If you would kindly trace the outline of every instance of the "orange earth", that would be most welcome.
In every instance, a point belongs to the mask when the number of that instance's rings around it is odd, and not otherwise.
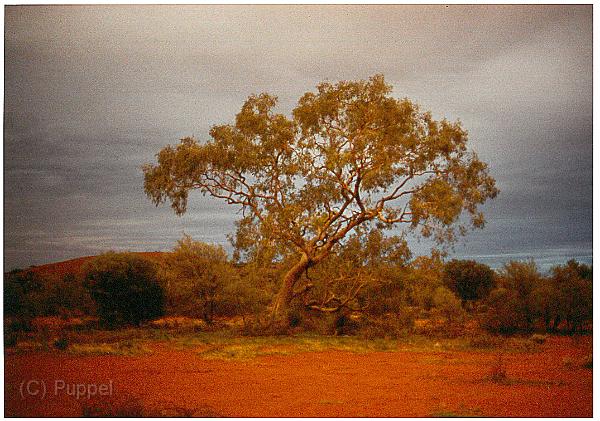
[[[281,356],[268,356],[242,361],[203,359],[192,351],[174,350],[166,344],[155,343],[151,354],[140,356],[73,356],[59,352],[51,353],[5,354],[5,416],[80,416],[85,405],[89,405],[88,396],[76,398],[54,388],[59,384],[111,385],[112,400],[134,395],[145,408],[186,408],[186,414],[204,415],[208,414],[235,417],[416,417],[454,414],[463,415],[515,417],[592,417],[592,370],[581,365],[591,350],[592,338],[551,337],[537,352],[506,352],[502,360],[508,378],[503,383],[489,380],[491,370],[498,358],[496,351],[445,352],[423,351],[376,352],[363,354],[338,351],[312,352]]]

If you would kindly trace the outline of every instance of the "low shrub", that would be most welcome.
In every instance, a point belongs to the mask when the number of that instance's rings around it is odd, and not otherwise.
[[[258,337],[265,336],[281,336],[288,335],[291,329],[289,325],[286,321],[279,321],[265,320],[258,318],[251,320],[249,320],[239,328],[239,333],[244,336],[254,336]]]
[[[404,317],[392,317],[370,318],[363,319],[357,332],[358,335],[366,339],[377,339],[381,338],[390,339],[395,339],[408,336],[413,331],[414,323],[413,318],[406,314]]]
[[[109,252],[97,257],[85,265],[85,286],[96,303],[98,315],[102,323],[108,327],[116,327],[126,325],[140,325],[145,322],[162,316],[164,295],[163,290],[158,282],[156,264],[146,259],[131,253],[117,253]]]
[[[334,319],[334,325],[335,335],[355,335],[360,328],[360,324],[356,317],[354,317],[350,314],[346,313],[342,313],[337,315]]]

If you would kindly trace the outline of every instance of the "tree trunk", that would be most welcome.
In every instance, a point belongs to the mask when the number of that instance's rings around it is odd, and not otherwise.
[[[285,320],[292,300],[294,296],[293,290],[296,283],[300,278],[304,272],[310,265],[311,262],[306,254],[302,254],[300,260],[284,275],[281,287],[273,302],[272,309],[272,314],[273,320]]]

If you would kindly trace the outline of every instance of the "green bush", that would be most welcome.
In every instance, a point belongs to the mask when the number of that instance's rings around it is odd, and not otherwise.
[[[551,281],[559,299],[559,304],[555,318],[554,324],[557,328],[562,320],[565,322],[565,328],[571,332],[583,331],[586,324],[592,321],[593,315],[593,284],[592,267],[571,260],[562,266],[553,267]]]
[[[187,235],[179,241],[173,252],[165,259],[161,273],[161,281],[166,293],[168,314],[176,316],[199,317],[210,325],[217,316],[243,316],[252,315],[266,308],[266,304],[271,298],[262,290],[258,288],[248,279],[242,279],[236,269],[230,262],[226,253],[222,247],[194,241]]]
[[[535,325],[537,314],[534,291],[543,285],[543,279],[533,261],[526,262],[510,261],[501,270],[497,279],[497,288],[490,292],[487,302],[489,310],[483,317],[483,324],[489,331],[508,334],[518,331],[531,331]]]
[[[482,317],[481,323],[485,328],[491,332],[509,334],[517,331],[522,330],[526,327],[526,319],[523,308],[524,304],[516,292],[503,288],[497,288],[491,292],[488,298],[489,309]]]
[[[444,286],[442,282],[443,272],[443,263],[439,254],[433,252],[432,256],[418,256],[412,263],[404,281],[407,287],[407,300],[410,305],[419,307],[424,311],[429,311],[433,306],[433,296],[436,289],[441,286]]]
[[[38,297],[43,288],[43,281],[41,277],[34,272],[28,271],[15,270],[5,274],[4,280],[4,316],[14,318],[14,326],[24,330],[29,330],[31,321],[34,317],[40,313],[40,305]]]
[[[282,336],[290,334],[290,325],[285,321],[274,321],[268,318],[255,318],[248,321],[240,328],[239,333],[244,336],[254,336],[258,337],[265,336]]]
[[[118,253],[110,252],[97,257],[85,266],[85,285],[97,305],[98,316],[103,324],[110,327],[132,324],[139,325],[149,320],[159,317],[163,314],[163,291],[157,280],[157,269],[154,263],[132,253]]]
[[[355,335],[359,331],[360,327],[360,322],[350,314],[346,312],[342,312],[334,318],[334,330],[336,335]]]
[[[387,316],[377,317],[368,317],[361,319],[357,334],[366,339],[376,339],[381,338],[394,339],[404,337],[413,332],[414,328],[414,312],[406,310],[394,317]]]
[[[494,286],[495,278],[495,274],[493,270],[486,265],[470,260],[458,260],[454,259],[447,263],[444,268],[444,274],[443,279],[446,286],[465,302],[470,301],[480,300],[486,297]]]
[[[29,330],[31,322],[35,317],[46,316],[68,316],[93,313],[93,303],[81,280],[70,273],[61,278],[56,276],[42,276],[29,270],[26,271],[13,271],[5,275],[4,290],[4,300],[5,316],[11,319],[11,325],[21,330]]]
[[[438,287],[434,292],[432,299],[435,312],[442,316],[450,323],[459,323],[465,320],[465,312],[462,307],[460,300],[456,297],[454,293],[445,287]]]
[[[88,291],[84,286],[82,277],[69,273],[61,277],[53,277],[45,278],[43,284],[43,289],[39,295],[40,310],[37,315],[49,316],[58,315],[67,317],[84,314],[93,314],[95,309],[93,301]]]

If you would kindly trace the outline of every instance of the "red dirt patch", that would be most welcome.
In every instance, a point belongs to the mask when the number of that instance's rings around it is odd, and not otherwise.
[[[509,380],[506,384],[494,383],[487,378],[498,357],[496,352],[402,352],[357,354],[336,351],[256,358],[249,361],[204,360],[190,351],[175,351],[163,345],[156,346],[153,354],[135,357],[117,356],[76,357],[63,354],[42,353],[5,356],[5,416],[79,416],[87,398],[78,399],[53,390],[55,381],[61,380],[67,383],[113,383],[114,397],[137,396],[146,408],[160,409],[176,407],[201,410],[196,415],[202,415],[208,408],[212,413],[236,417],[350,417],[354,416],[385,417],[416,417],[448,414],[511,417],[592,417],[592,370],[564,362],[581,361],[591,350],[591,337],[576,339],[561,337],[549,339],[537,353],[504,353],[503,361]],[[30,396],[21,397],[20,386],[30,380],[43,381],[48,389],[45,398]]]

